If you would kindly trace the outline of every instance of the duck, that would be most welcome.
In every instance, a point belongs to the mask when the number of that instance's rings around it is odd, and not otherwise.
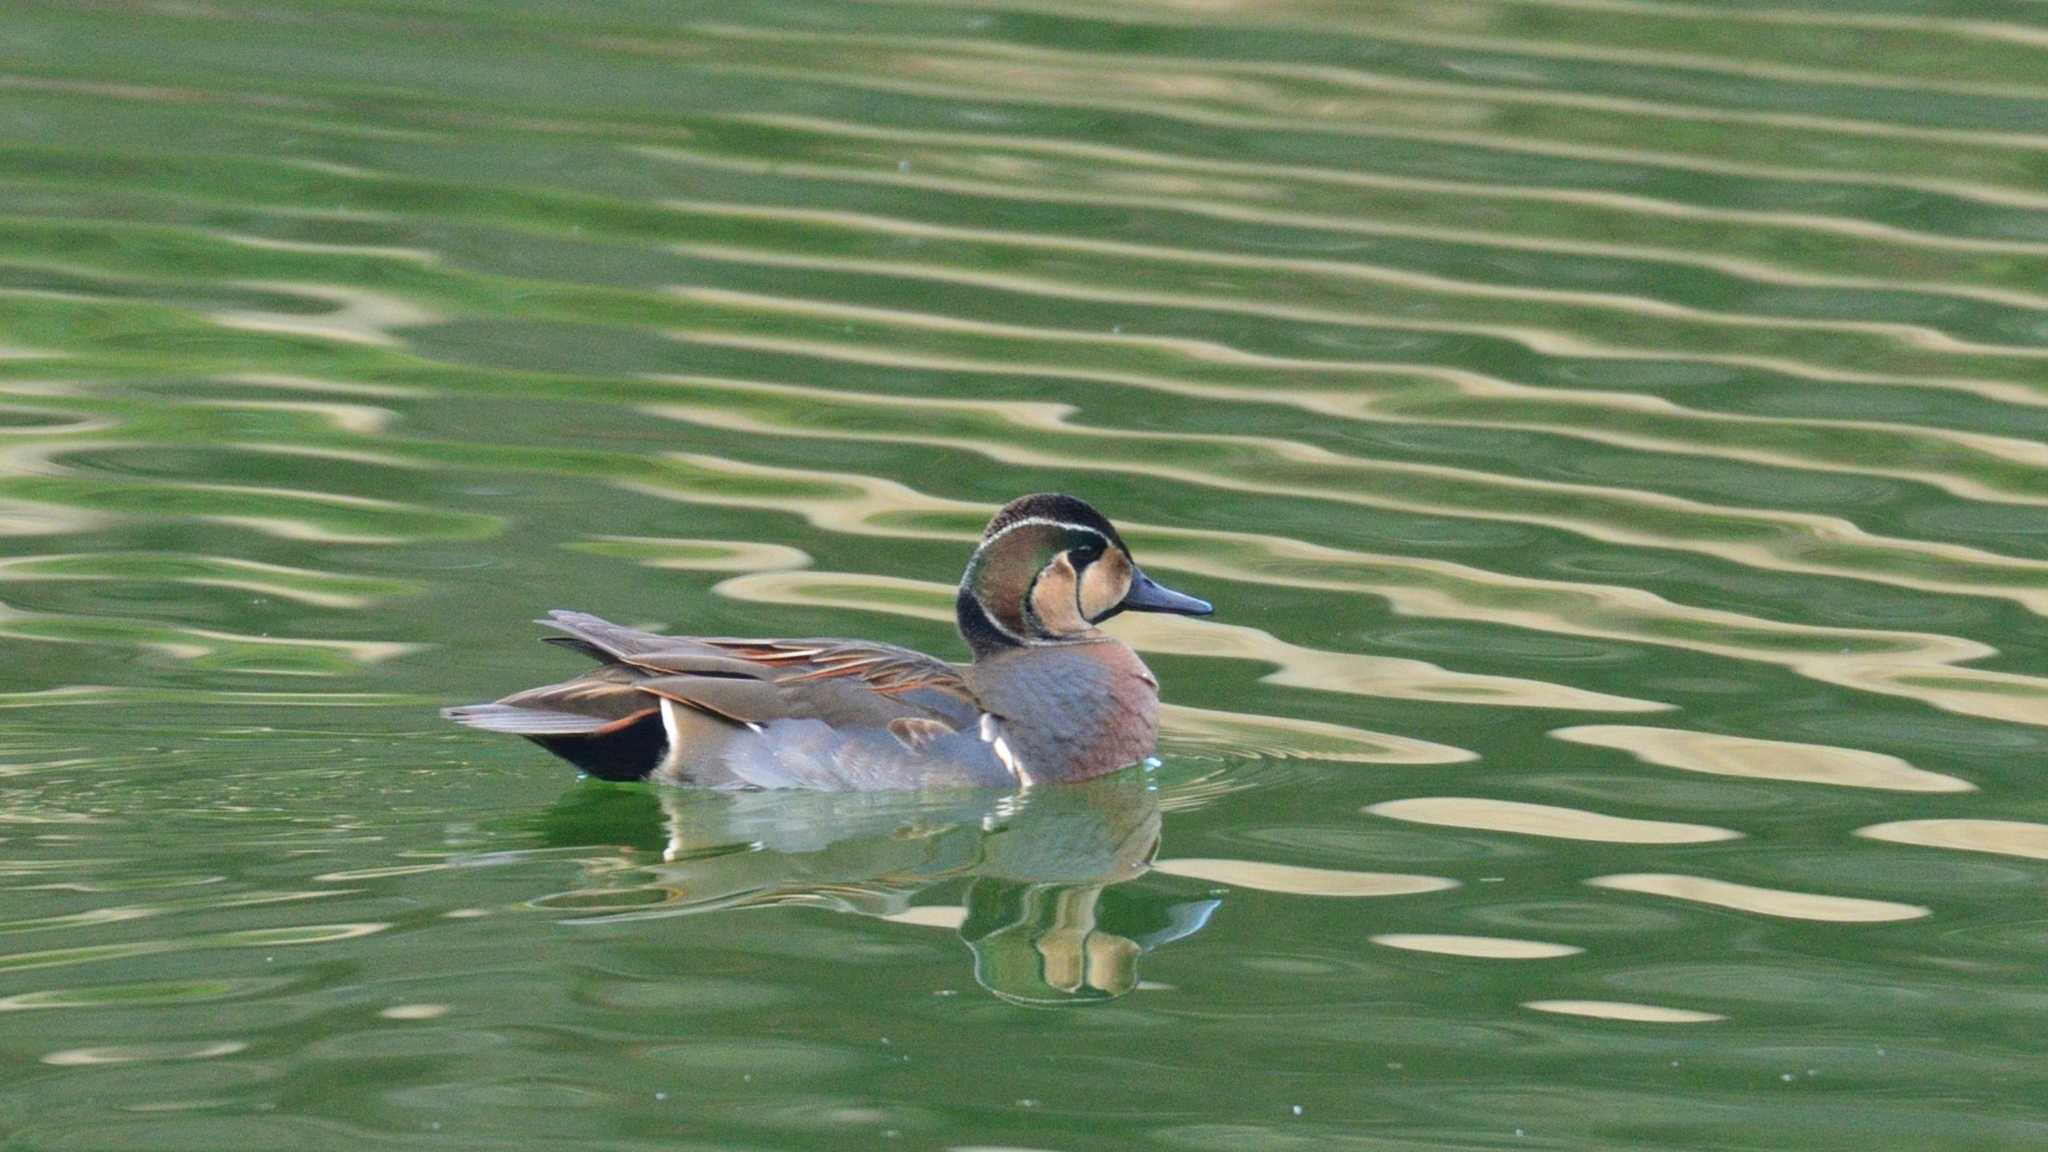
[[[1209,616],[1211,603],[1167,588],[1144,573],[1113,524],[1082,499],[1058,492],[1012,499],[992,517],[964,569],[956,596],[956,622],[972,661],[958,665],[905,647],[852,639],[753,639],[676,636],[622,627],[587,613],[556,610],[538,622],[558,632],[544,639],[595,659],[598,666],[568,681],[520,691],[491,703],[444,708],[443,716],[472,728],[523,736],[596,778],[727,790],[1017,788],[1092,780],[1150,757],[1158,737],[1159,682],[1133,649],[1099,627],[1124,611]]]

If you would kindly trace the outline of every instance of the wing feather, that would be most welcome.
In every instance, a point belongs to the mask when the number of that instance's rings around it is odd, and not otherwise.
[[[642,672],[634,687],[749,724],[784,718],[808,718],[878,726],[903,716],[926,716],[955,728],[972,723],[979,710],[974,694],[958,668],[927,655],[894,645],[834,639],[782,639],[676,637],[621,627],[584,612],[557,611],[541,622],[566,634],[548,639]]]
[[[531,736],[599,736],[620,730],[651,714],[655,709],[648,709],[613,719],[587,714],[535,707],[492,703],[442,709],[442,715],[463,725],[484,730]]]

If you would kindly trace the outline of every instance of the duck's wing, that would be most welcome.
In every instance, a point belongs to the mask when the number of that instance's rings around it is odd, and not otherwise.
[[[633,685],[638,691],[675,700],[746,725],[785,719],[816,719],[836,727],[887,727],[896,720],[930,721],[957,730],[973,728],[982,710],[958,667],[900,646],[840,639],[764,639],[675,637],[624,628],[585,613],[555,611],[543,622],[565,633],[552,639],[615,665],[623,665],[643,674]]]
[[[645,675],[616,664],[599,668],[573,680],[517,692],[493,703],[444,709],[444,715],[470,727],[526,735],[594,734],[628,725],[654,712],[659,702],[638,689]]]

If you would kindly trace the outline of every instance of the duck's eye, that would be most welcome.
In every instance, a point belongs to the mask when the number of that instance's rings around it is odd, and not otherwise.
[[[1068,551],[1074,565],[1078,568],[1086,565],[1100,558],[1103,553],[1103,545],[1099,542],[1092,541],[1078,545]]]

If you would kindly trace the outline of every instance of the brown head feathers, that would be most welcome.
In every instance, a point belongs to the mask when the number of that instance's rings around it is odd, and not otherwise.
[[[1041,520],[1092,529],[1120,549],[1129,550],[1112,524],[1089,504],[1075,497],[1059,493],[1040,493],[1017,498],[1004,505],[991,520],[983,535],[984,544],[1021,520]]]
[[[1207,604],[1160,589],[1140,571],[1115,527],[1086,502],[1065,494],[1044,493],[1014,499],[995,514],[967,566],[955,605],[961,634],[979,657],[1005,649],[1086,642],[1101,638],[1094,625],[1126,609],[1207,612]],[[1170,606],[1150,594],[1155,590],[1175,599]]]

